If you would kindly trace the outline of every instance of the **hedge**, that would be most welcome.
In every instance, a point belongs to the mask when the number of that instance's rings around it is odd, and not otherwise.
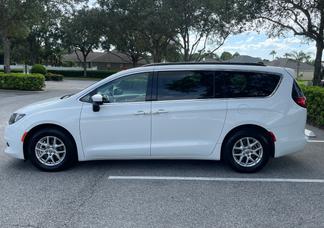
[[[50,73],[47,73],[45,76],[45,80],[48,81],[63,81],[63,75]]]
[[[324,127],[324,88],[315,86],[310,86],[300,85],[307,99],[308,109],[307,107],[308,115],[308,121],[309,123],[322,128]]]
[[[81,70],[48,70],[49,73],[55,74],[59,74],[64,76],[65,77],[83,77],[83,71]],[[90,70],[92,71],[87,71],[87,77],[90,78],[105,78],[109,76],[118,72],[119,71],[112,70],[106,71],[100,70],[96,70],[98,71]]]
[[[11,73],[22,73],[25,71],[22,69],[11,69]],[[4,69],[0,69],[0,73],[4,73]]]
[[[8,74],[2,73],[0,73],[0,89],[11,89],[24,90],[37,91],[42,90],[42,89],[45,85],[44,80],[45,82],[45,78],[43,75],[39,74],[32,74],[12,73]]]

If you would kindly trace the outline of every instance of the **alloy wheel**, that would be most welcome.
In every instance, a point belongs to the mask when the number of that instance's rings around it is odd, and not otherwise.
[[[232,155],[234,159],[235,162],[239,165],[243,167],[252,167],[256,165],[262,160],[263,154],[263,148],[261,143],[256,139],[252,137],[246,137],[239,139],[234,145],[232,151]]]
[[[36,159],[37,157],[38,161],[47,166],[55,166],[60,164],[64,159],[66,155],[66,147],[64,143],[58,137],[52,136],[46,136],[42,138],[36,143],[35,149]]]

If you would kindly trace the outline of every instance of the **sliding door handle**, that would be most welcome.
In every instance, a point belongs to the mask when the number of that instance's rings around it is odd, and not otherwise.
[[[136,115],[146,115],[147,113],[143,111],[139,111],[134,114]]]
[[[152,113],[153,114],[165,114],[169,112],[163,109],[160,109],[158,110],[157,111]]]

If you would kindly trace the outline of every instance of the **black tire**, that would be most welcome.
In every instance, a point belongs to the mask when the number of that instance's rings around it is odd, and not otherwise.
[[[236,132],[228,138],[223,147],[222,155],[224,159],[229,165],[231,168],[238,172],[245,173],[251,173],[256,172],[262,169],[267,163],[270,157],[271,151],[271,147],[269,142],[266,136],[265,136],[263,132],[260,132],[253,129],[249,130],[250,129],[245,129]],[[247,137],[257,140],[261,145],[263,150],[262,155],[260,158],[257,163],[253,165],[248,167],[240,165],[237,161],[239,157],[234,158],[233,151],[234,145],[241,139],[245,139],[245,142],[247,142]],[[254,157],[254,159],[256,158],[258,157]]]
[[[27,146],[27,150],[28,156],[33,165],[37,168],[43,171],[52,172],[61,171],[66,169],[72,166],[77,160],[77,152],[73,138],[69,135],[62,131],[58,129],[52,128],[46,128],[48,129],[43,129],[36,132],[31,135],[30,139]],[[65,147],[65,155],[62,159],[59,164],[54,164],[50,166],[42,163],[37,157],[35,148],[37,143],[43,138],[48,136],[55,137],[61,141]]]

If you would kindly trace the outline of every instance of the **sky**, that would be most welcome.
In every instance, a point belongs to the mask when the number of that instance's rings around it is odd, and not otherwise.
[[[295,36],[292,34],[287,34],[286,37],[276,38],[269,38],[265,32],[258,33],[253,31],[245,32],[237,35],[233,35],[228,38],[225,43],[216,53],[220,54],[224,51],[228,51],[232,53],[238,52],[242,55],[249,55],[255,57],[260,57],[263,59],[267,59],[272,60],[273,56],[269,54],[274,49],[277,53],[277,57],[283,57],[284,53],[289,53],[293,51],[302,51],[310,55],[314,58],[316,50],[314,42],[309,42],[303,37],[299,36]],[[210,45],[210,49],[211,47],[214,45]]]

